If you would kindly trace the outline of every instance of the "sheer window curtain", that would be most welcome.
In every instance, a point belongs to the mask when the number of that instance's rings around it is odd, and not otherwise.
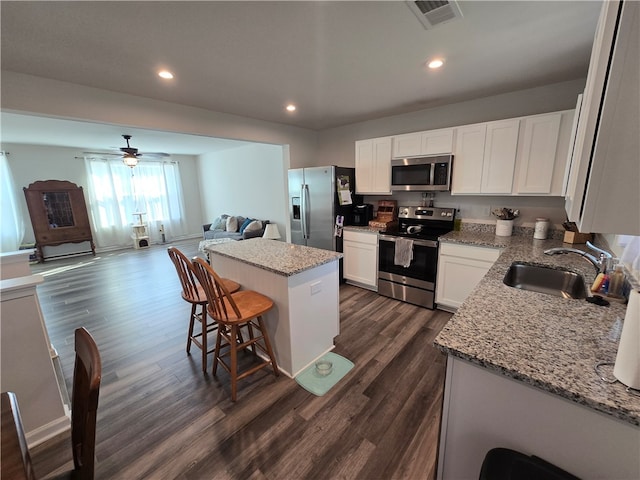
[[[94,228],[96,244],[101,248],[132,247],[132,224],[137,223],[138,217],[133,214],[140,211],[146,214],[143,218],[148,227],[148,234],[152,243],[157,243],[161,240],[160,225],[164,227],[165,239],[169,241],[186,234],[183,198],[178,162],[169,161],[160,162],[142,161],[134,168],[127,167],[119,160],[86,157],[85,161],[88,177],[88,194],[92,223]]]
[[[0,252],[9,252],[18,250],[21,243],[24,237],[24,221],[22,217],[21,208],[17,198],[15,185],[5,152],[0,152],[0,231],[1,235]]]

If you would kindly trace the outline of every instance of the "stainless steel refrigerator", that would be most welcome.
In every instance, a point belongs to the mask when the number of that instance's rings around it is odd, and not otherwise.
[[[336,216],[340,215],[344,217],[344,225],[350,225],[352,221],[352,213],[354,204],[361,203],[361,197],[355,195],[355,169],[351,168],[332,166],[290,169],[288,173],[289,202],[291,235],[291,243],[335,251],[342,252],[342,236],[335,237]]]

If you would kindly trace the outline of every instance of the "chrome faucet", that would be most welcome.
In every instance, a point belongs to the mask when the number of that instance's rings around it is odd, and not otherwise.
[[[553,248],[544,251],[545,254],[550,255],[573,253],[583,256],[587,260],[593,265],[597,273],[605,272],[607,262],[606,259],[613,257],[610,253],[595,246],[591,242],[587,241],[586,244],[589,248],[599,253],[598,258],[584,251],[578,249],[561,247]]]

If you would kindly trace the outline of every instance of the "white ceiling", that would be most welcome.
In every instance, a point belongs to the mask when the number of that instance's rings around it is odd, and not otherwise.
[[[271,2],[153,1],[131,2],[8,2],[1,2],[1,55],[2,69],[259,119],[318,130],[495,94],[585,77],[600,6],[600,1],[474,1],[459,1],[463,18],[426,31],[404,1]],[[3,115],[2,138],[10,144],[22,129],[12,128],[13,116]],[[428,71],[423,63],[434,56],[445,56],[446,64],[440,71]],[[159,66],[171,69],[177,77],[169,84],[154,75]],[[110,139],[93,145],[117,146],[121,134],[135,132],[109,131]],[[282,109],[287,102],[298,104],[298,111],[291,116]],[[153,149],[181,153],[155,142]],[[100,135],[98,126],[87,134]]]

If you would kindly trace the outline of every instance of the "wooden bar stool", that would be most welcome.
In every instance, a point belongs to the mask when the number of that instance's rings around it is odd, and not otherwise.
[[[237,396],[237,381],[271,365],[275,376],[279,375],[276,361],[262,315],[269,311],[273,306],[273,300],[255,291],[247,290],[231,293],[222,280],[205,260],[197,258],[193,260],[194,271],[208,298],[207,310],[209,315],[219,323],[214,356],[213,372],[214,376],[220,363],[231,376],[231,398],[235,403]],[[237,356],[238,350],[248,350],[252,352],[260,362],[239,373]],[[244,341],[240,333],[240,327],[246,327],[248,331],[249,339]],[[265,355],[267,359],[257,356],[257,348]],[[224,359],[228,354],[231,363],[226,363]]]
[[[208,348],[207,335],[217,329],[217,325],[215,321],[208,323],[207,318],[207,311],[206,307],[208,302],[206,294],[196,279],[191,261],[179,250],[174,247],[168,247],[168,254],[174,265],[181,283],[182,291],[182,298],[186,301],[191,304],[191,310],[186,350],[189,355],[192,342],[202,350],[202,369],[205,374],[207,370],[207,355],[215,350]],[[240,284],[230,279],[221,279],[229,292],[237,292],[240,288]],[[200,323],[201,327],[199,333],[194,334],[194,325],[196,320]]]

